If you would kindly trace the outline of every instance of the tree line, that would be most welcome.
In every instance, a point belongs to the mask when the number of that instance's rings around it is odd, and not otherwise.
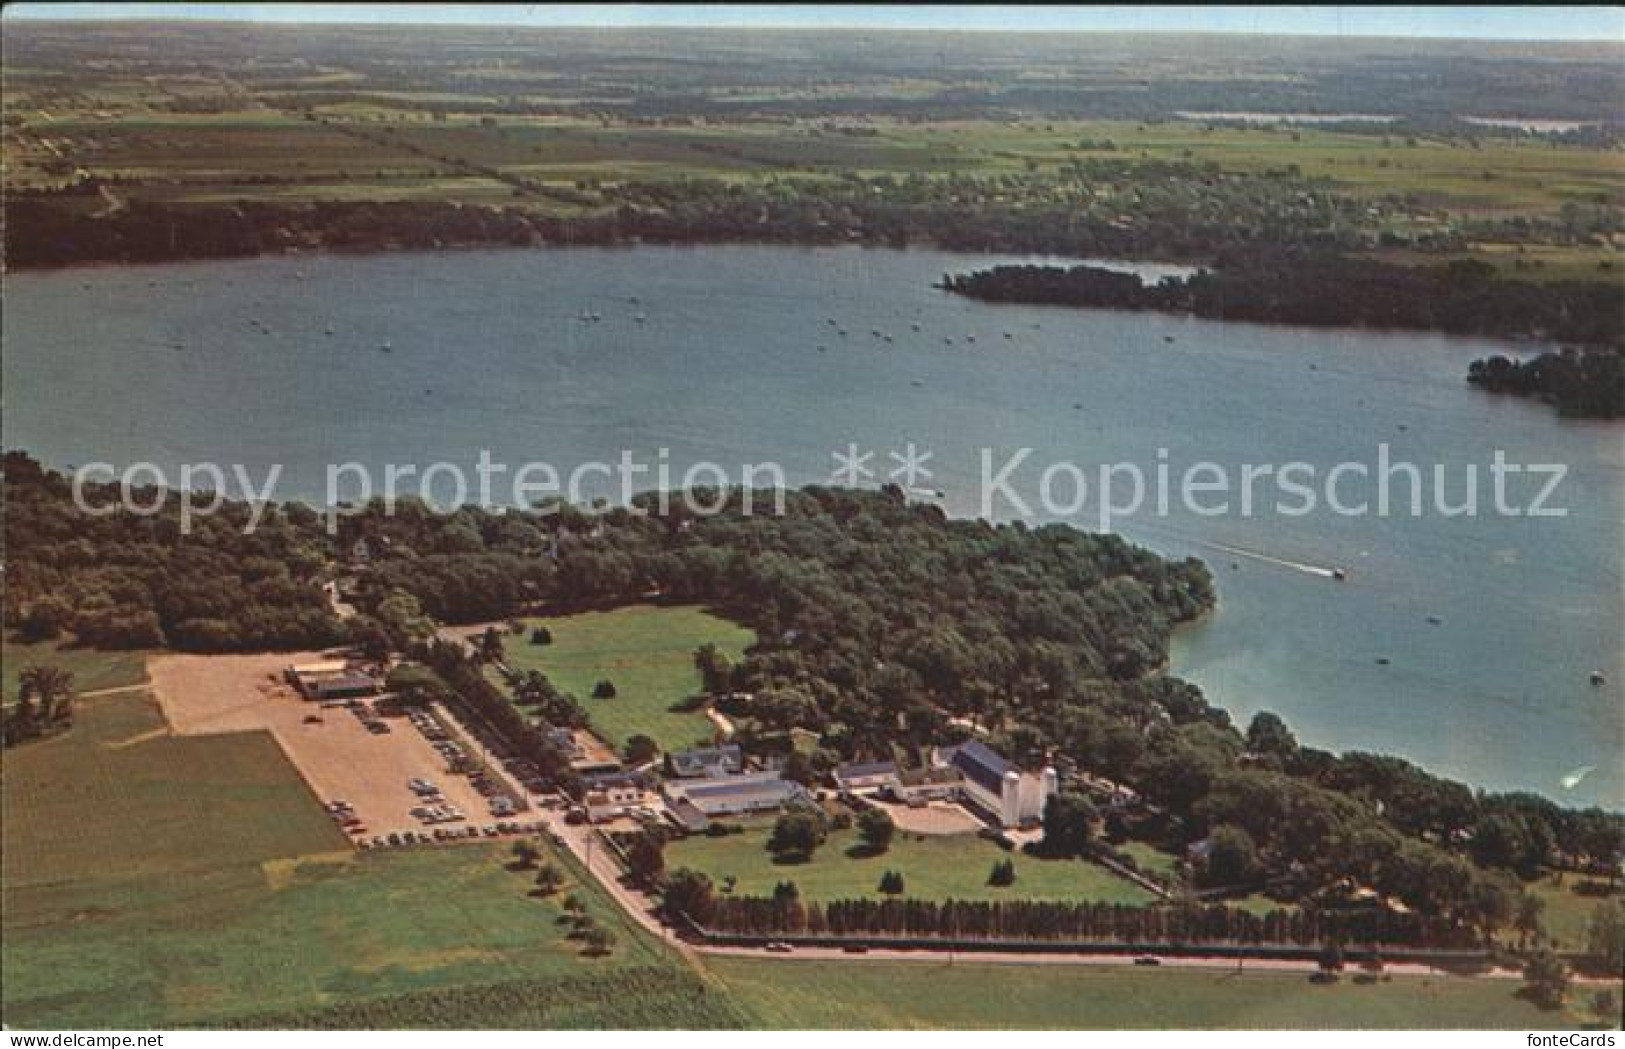
[[[1544,284],[1497,278],[1493,266],[1470,259],[1429,266],[1405,266],[1327,252],[1277,251],[1262,246],[1219,256],[1212,267],[1185,277],[1168,277],[1148,285],[1136,275],[1111,272],[1089,266],[1005,265],[944,278],[943,285],[950,292],[988,301],[1167,312],[1220,320],[1323,326],[1432,330],[1458,334],[1543,337],[1566,342],[1615,346],[1625,344],[1625,288],[1604,282],[1561,281]]]

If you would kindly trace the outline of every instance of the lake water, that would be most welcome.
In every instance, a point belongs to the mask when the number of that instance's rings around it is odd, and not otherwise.
[[[1240,719],[1274,709],[1313,745],[1393,752],[1480,786],[1536,790],[1569,803],[1625,807],[1621,550],[1625,535],[1625,427],[1563,420],[1545,406],[1480,394],[1461,381],[1469,358],[1505,348],[1483,340],[1229,325],[1154,315],[986,305],[932,290],[937,276],[995,260],[928,252],[752,247],[701,247],[303,257],[10,275],[4,322],[4,442],[55,465],[150,460],[170,471],[187,462],[245,463],[256,475],[281,462],[280,497],[322,498],[327,463],[456,463],[471,472],[483,448],[499,463],[546,461],[565,471],[587,459],[615,461],[623,449],[652,466],[665,447],[676,478],[693,461],[782,464],[792,484],[830,480],[832,452],[856,443],[882,476],[910,441],[933,454],[921,481],[955,514],[977,514],[984,446],[997,466],[1022,446],[1035,449],[1011,485],[1034,504],[1043,464],[1137,463],[1151,478],[1164,448],[1175,479],[1197,459],[1237,471],[1242,464],[1373,462],[1385,442],[1393,459],[1447,466],[1450,499],[1460,498],[1466,464],[1479,464],[1485,501],[1495,449],[1513,462],[1569,465],[1556,497],[1567,518],[1254,514],[1140,513],[1120,530],[1157,550],[1208,559],[1222,600],[1212,619],[1180,634],[1174,665]],[[1064,519],[1093,528],[1097,501]],[[1582,766],[1596,767],[1569,790],[1559,780]],[[1332,565],[1349,569],[1345,583],[1323,575]],[[1605,688],[1588,684],[1593,668],[1608,673]]]

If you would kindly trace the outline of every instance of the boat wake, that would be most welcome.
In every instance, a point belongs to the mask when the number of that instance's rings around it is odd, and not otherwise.
[[[1337,568],[1292,561],[1245,549],[1208,541],[1196,540],[1199,545],[1217,550],[1228,554],[1282,567],[1327,579],[1340,579],[1344,574]]]

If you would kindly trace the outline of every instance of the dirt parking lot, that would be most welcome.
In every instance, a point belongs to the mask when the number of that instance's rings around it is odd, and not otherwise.
[[[898,830],[912,833],[930,835],[947,835],[969,833],[980,830],[985,824],[960,805],[950,802],[934,801],[922,808],[912,808],[904,804],[898,804],[870,798],[871,803],[889,814]]]
[[[281,678],[289,663],[317,661],[319,652],[237,656],[164,655],[148,662],[152,688],[175,733],[186,735],[269,730],[322,802],[348,802],[365,826],[367,838],[392,832],[433,830],[409,814],[412,809],[426,804],[407,786],[411,778],[421,778],[439,786],[446,803],[467,815],[467,822],[437,825],[453,828],[492,823],[488,803],[464,776],[449,773],[444,759],[404,715],[381,718],[392,731],[376,736],[350,710],[305,701]]]

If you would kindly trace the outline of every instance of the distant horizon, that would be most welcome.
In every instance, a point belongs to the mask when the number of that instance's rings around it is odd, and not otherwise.
[[[288,26],[504,27],[517,28],[657,30],[662,29],[893,32],[1197,35],[1257,35],[1333,38],[1374,38],[1468,42],[1625,44],[1625,7],[1272,7],[1230,6],[1216,7],[880,5],[862,7],[839,5],[617,4],[471,5],[251,3],[35,3],[8,5],[6,20],[26,21],[231,23]]]

